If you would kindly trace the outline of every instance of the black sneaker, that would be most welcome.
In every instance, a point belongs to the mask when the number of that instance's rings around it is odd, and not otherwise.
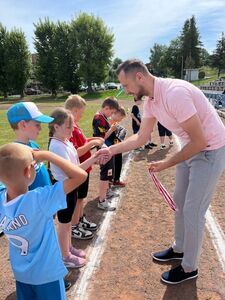
[[[149,144],[147,144],[143,147],[146,149],[153,149],[153,147]]]
[[[156,144],[152,142],[148,144],[152,147],[157,147],[157,144]]]
[[[196,278],[198,275],[198,269],[194,271],[190,272],[184,272],[183,268],[181,265],[177,267],[173,269],[172,269],[169,271],[163,273],[161,277],[161,280],[166,283],[171,284],[178,284],[184,281]]]
[[[76,226],[72,226],[72,230],[71,235],[73,238],[84,240],[92,239],[93,237],[93,233],[91,231],[83,229],[82,227]]]
[[[72,285],[70,281],[64,279],[65,290],[68,291]]]
[[[175,252],[174,251],[172,247],[169,248],[163,251],[157,252],[152,254],[153,259],[157,261],[162,261],[162,262],[166,261],[175,260],[182,260],[183,256],[183,253],[179,253]]]
[[[83,215],[80,219],[79,223],[79,227],[81,227],[86,230],[92,231],[96,231],[97,229],[97,225],[94,223],[87,220],[85,215]]]

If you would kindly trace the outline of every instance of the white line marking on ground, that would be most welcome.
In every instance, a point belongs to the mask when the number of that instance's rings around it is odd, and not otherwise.
[[[223,271],[225,274],[225,236],[221,228],[212,212],[211,213],[210,206],[206,214],[206,226],[211,238],[213,245],[215,249],[220,263]],[[181,145],[179,140],[177,136],[174,136],[179,150],[180,148],[181,150]]]
[[[110,223],[117,211],[111,212],[110,211],[105,213],[103,221],[100,228],[98,232],[98,236],[95,241],[93,245],[90,245],[90,248],[87,254],[89,260],[83,271],[80,276],[77,282],[73,291],[74,299],[79,300],[83,300],[88,299],[88,287],[91,278],[93,274],[98,268],[100,264],[102,254],[103,254],[106,245],[107,237],[106,235],[110,227]],[[123,160],[125,155],[125,162],[123,165],[121,176],[121,180],[125,180],[126,178],[130,163],[133,157],[133,152],[128,153],[123,156]],[[119,197],[113,198],[110,204],[118,208],[123,191],[121,189],[118,191]]]

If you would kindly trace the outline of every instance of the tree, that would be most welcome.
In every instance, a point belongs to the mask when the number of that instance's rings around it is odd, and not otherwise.
[[[165,59],[167,50],[167,46],[155,43],[151,49],[150,50],[150,63],[154,74],[158,75],[159,76],[166,76],[167,72],[167,65]]]
[[[116,75],[116,71],[118,67],[122,62],[123,61],[119,58],[115,58],[112,62],[109,68],[108,81],[112,81],[113,82],[118,80]]]
[[[64,90],[71,91],[69,92],[75,93],[78,91],[80,84],[80,80],[78,74],[78,64],[77,55],[72,55],[72,48],[76,48],[76,44],[72,44],[70,40],[71,26],[63,22],[58,22],[56,25],[54,42],[55,46],[55,55],[57,66],[57,74],[58,82],[63,86]]]
[[[52,94],[56,96],[59,86],[57,70],[57,61],[55,47],[55,39],[56,25],[47,18],[43,21],[39,20],[38,24],[34,24],[35,28],[35,35],[34,44],[37,52],[37,56],[36,75],[38,80],[42,82],[45,87],[51,90]]]
[[[223,32],[222,31],[221,40],[220,38],[217,42],[217,46],[215,50],[214,50],[212,55],[211,58],[212,63],[212,67],[214,67],[218,69],[218,77],[220,77],[220,72],[221,74],[222,69],[225,69],[225,37]]]
[[[168,73],[173,76],[177,78],[183,78],[183,69],[183,58],[181,52],[181,42],[179,37],[170,42],[170,44],[165,54],[165,58],[164,59],[166,63],[168,69]]]
[[[6,68],[7,70],[6,61],[6,38],[7,32],[5,27],[0,23],[0,91],[2,91],[5,99],[6,97],[7,99],[8,86],[8,82],[6,76]]]
[[[184,24],[180,38],[181,44],[181,54],[186,68],[196,68],[200,66],[200,58],[202,42],[200,41],[200,37],[199,32],[196,25],[195,17],[193,15],[191,18],[186,20]]]
[[[5,45],[6,47],[6,53],[5,51],[7,68],[6,71],[6,76],[8,83],[8,90],[15,93],[15,92],[20,94],[22,99],[24,95],[24,89],[27,81],[29,77],[30,67],[30,55],[28,47],[24,33],[19,30],[15,29],[8,33],[7,36]]]
[[[85,82],[88,86],[88,92],[92,92],[92,84],[95,83],[99,84],[106,78],[108,71],[108,67],[110,64],[111,58],[113,54],[113,46],[114,36],[106,26],[102,19],[85,13],[81,13],[77,18],[72,21],[71,26],[71,42],[77,45],[73,49],[73,54],[79,62],[79,74],[83,82]]]

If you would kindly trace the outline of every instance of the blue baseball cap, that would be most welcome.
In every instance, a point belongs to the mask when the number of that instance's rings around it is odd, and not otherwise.
[[[42,123],[49,123],[51,122],[55,119],[41,113],[36,105],[32,102],[20,102],[13,105],[9,108],[7,112],[7,116],[9,123],[17,123],[23,120],[28,121],[33,120]]]

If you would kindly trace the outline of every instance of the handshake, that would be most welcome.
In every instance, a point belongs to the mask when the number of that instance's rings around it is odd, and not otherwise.
[[[103,145],[103,147],[95,153],[93,155],[94,163],[97,164],[103,165],[107,163],[113,156],[111,149],[108,147]]]

